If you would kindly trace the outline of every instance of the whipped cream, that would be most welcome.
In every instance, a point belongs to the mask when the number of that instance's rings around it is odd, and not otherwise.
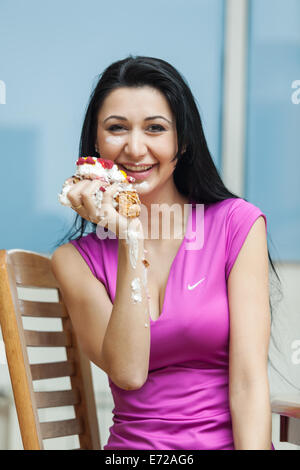
[[[138,249],[139,245],[138,242],[140,235],[140,233],[134,230],[130,227],[130,223],[134,222],[130,220],[129,225],[129,226],[125,233],[126,239],[126,244],[129,245],[129,256],[131,265],[134,270],[136,267],[138,255]]]
[[[65,206],[71,207],[71,203],[67,196],[67,195],[69,191],[73,186],[74,185],[66,182],[63,185],[61,193],[58,194],[58,200],[60,203],[61,204]]]
[[[77,169],[75,175],[80,178],[86,178],[90,176],[96,176],[105,178],[106,181],[110,183],[119,182],[126,182],[126,176],[119,170],[118,166],[114,164],[111,169],[107,168],[104,168],[102,164],[98,160],[96,157],[88,157],[93,159],[95,163],[94,164],[86,163],[79,165],[77,165]]]
[[[145,190],[149,188],[149,183],[147,181],[143,181],[140,183],[137,182],[133,183],[134,189],[138,192],[142,190]]]
[[[139,277],[135,277],[131,283],[131,297],[134,303],[141,302],[142,302],[142,298],[141,287],[140,279]]]

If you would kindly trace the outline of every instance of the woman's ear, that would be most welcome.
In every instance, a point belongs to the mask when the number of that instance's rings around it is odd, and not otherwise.
[[[186,149],[186,147],[188,146],[184,145],[183,150],[182,149],[181,154],[185,153]]]

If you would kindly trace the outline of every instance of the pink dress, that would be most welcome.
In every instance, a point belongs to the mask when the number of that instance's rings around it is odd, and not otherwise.
[[[234,450],[234,445],[228,392],[229,372],[229,314],[227,290],[227,280],[232,267],[252,225],[259,216],[266,217],[259,208],[242,199],[231,198],[224,201],[204,205],[191,203],[186,233],[170,269],[162,312],[156,321],[150,320],[151,336],[149,374],[146,383],[138,390],[126,391],[118,387],[108,378],[114,402],[113,419],[109,439],[103,450],[157,449],[162,450]],[[79,250],[95,277],[103,283],[113,304],[116,291],[118,252],[118,238],[99,239],[96,234],[91,233],[71,243]]]

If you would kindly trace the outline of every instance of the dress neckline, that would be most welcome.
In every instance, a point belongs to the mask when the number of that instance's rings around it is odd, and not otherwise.
[[[169,272],[165,290],[164,295],[163,303],[161,312],[158,318],[155,320],[152,319],[150,312],[149,311],[150,323],[152,325],[157,324],[164,314],[165,310],[165,306],[171,277],[173,272],[175,268],[176,262],[182,250],[185,245],[188,235],[191,231],[193,223],[194,217],[194,209],[196,204],[193,200],[189,200],[188,204],[190,204],[188,217],[184,238],[183,238],[175,256],[171,265]]]

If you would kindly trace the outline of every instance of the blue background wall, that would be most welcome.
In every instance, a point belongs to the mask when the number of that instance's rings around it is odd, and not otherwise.
[[[224,27],[225,0],[155,0],[148,2],[138,0],[106,2],[101,0],[41,2],[37,0],[0,0],[0,79],[6,83],[6,104],[0,104],[0,151],[2,170],[0,215],[2,223],[0,234],[0,248],[20,248],[51,253],[56,241],[68,230],[74,219],[73,211],[60,205],[56,199],[65,178],[73,173],[78,150],[80,132],[88,99],[99,74],[112,62],[124,58],[129,54],[159,57],[172,63],[187,79],[198,104],[209,146],[217,167],[220,168]],[[274,246],[269,246],[272,256],[283,261],[300,261],[300,164],[298,138],[300,126],[300,106],[292,103],[292,82],[300,78],[300,0],[249,0],[249,33],[247,130],[245,192],[243,196],[266,212],[268,219],[268,227]]]
[[[53,245],[69,228],[74,219],[73,210],[60,206],[56,197],[66,177],[73,174],[78,152],[79,139],[85,110],[90,93],[97,80],[97,76],[112,62],[125,58],[128,54],[158,57],[168,61],[176,67],[186,78],[198,103],[210,149],[218,168],[220,164],[220,149],[222,98],[223,32],[224,17],[223,0],[155,0],[148,2],[137,0],[108,2],[99,0],[71,1],[71,0],[44,2],[37,0],[1,0],[0,35],[0,79],[6,83],[6,105],[0,105],[0,153],[2,164],[1,200],[0,213],[2,224],[0,239],[0,248],[18,248],[51,253]]]
[[[300,154],[299,150],[300,122],[300,105],[293,104],[291,97],[295,90],[291,88],[293,81],[300,80],[300,0],[250,0],[250,27],[248,93],[248,123],[246,187],[246,198],[257,205],[268,214],[268,227],[274,246],[268,246],[274,258],[283,261],[300,261]]]

